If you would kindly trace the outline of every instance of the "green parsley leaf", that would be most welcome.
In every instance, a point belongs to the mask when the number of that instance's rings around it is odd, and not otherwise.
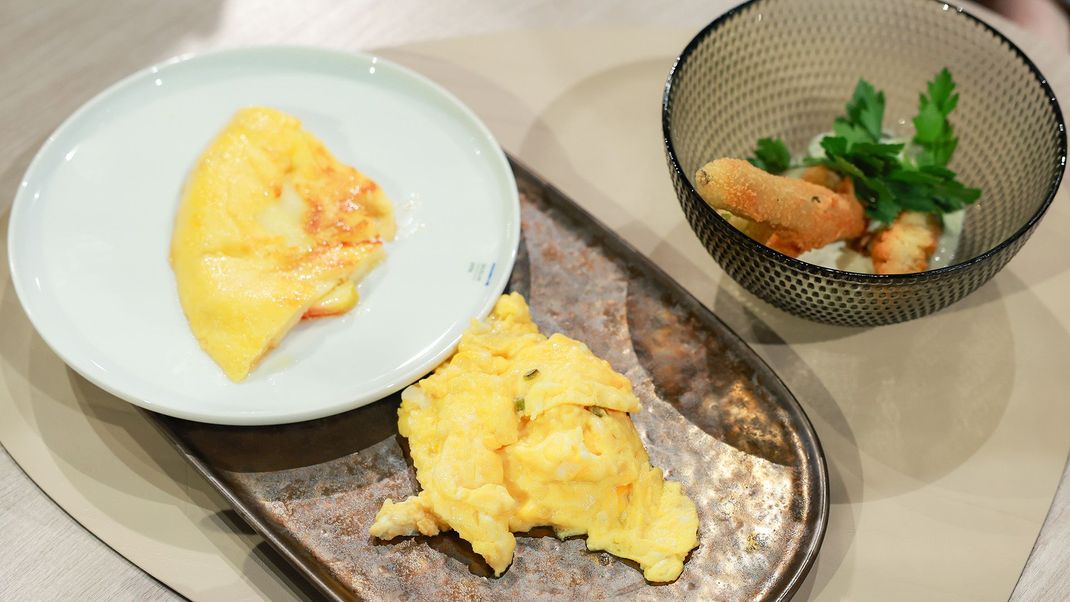
[[[837,118],[834,124],[834,131],[839,136],[846,137],[850,144],[858,142],[879,142],[882,136],[882,125],[885,108],[885,96],[883,92],[879,92],[867,81],[860,79],[857,84],[852,97],[846,105],[846,116]]]
[[[858,125],[852,124],[841,118],[833,123],[833,131],[836,137],[842,138],[848,145],[863,143],[872,142],[872,138],[866,129]]]
[[[873,219],[888,223],[894,220],[902,210],[897,202],[894,193],[887,183],[877,177],[864,177],[856,182],[856,192],[861,200],[866,204],[866,213]]]
[[[918,150],[914,159],[900,157],[905,145],[881,143],[881,122],[885,106],[884,93],[875,90],[867,81],[860,80],[845,108],[845,115],[837,118],[833,126],[833,134],[820,140],[825,158],[808,157],[802,162],[807,165],[824,165],[853,179],[856,193],[870,218],[890,224],[903,210],[921,211],[938,215],[959,210],[980,198],[980,190],[967,187],[956,179],[956,174],[946,167],[957,146],[957,139],[947,117],[956,106],[959,98],[950,72],[945,68],[928,83],[926,93],[920,96],[918,116],[914,118],[916,134],[912,141]]]
[[[758,141],[754,156],[747,159],[751,164],[771,174],[779,174],[787,170],[791,163],[791,156],[786,144],[781,139],[763,138]]]
[[[955,84],[948,69],[944,67],[927,85],[927,94],[919,95],[918,115],[913,119],[916,132],[912,142],[920,148],[915,160],[919,166],[929,165],[944,166],[949,162],[957,146],[958,141],[948,117],[957,105],[959,95],[954,93]]]
[[[849,143],[846,137],[838,136],[826,136],[820,140],[820,145],[826,153],[826,158],[845,155],[848,149]]]

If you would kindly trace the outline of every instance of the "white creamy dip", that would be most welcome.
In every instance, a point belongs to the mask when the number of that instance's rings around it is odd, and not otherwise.
[[[875,273],[871,258],[848,248],[845,241],[838,241],[799,255],[798,259],[813,264],[839,270],[866,273]],[[929,270],[948,266],[952,264],[960,240],[965,214],[964,209],[943,215],[943,230],[936,250],[929,261]],[[873,223],[870,230],[874,229],[880,225]]]

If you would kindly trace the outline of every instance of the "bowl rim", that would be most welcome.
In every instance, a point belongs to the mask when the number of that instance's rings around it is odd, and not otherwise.
[[[1035,228],[1050,206],[1059,189],[1067,164],[1067,141],[1066,126],[1059,103],[1048,81],[1036,65],[1016,44],[995,28],[961,6],[945,0],[930,0],[935,4],[943,5],[945,12],[952,12],[970,19],[1007,46],[1029,70],[1047,99],[1049,108],[1054,113],[1057,139],[1056,171],[1049,183],[1046,198],[1022,226],[1002,241],[982,253],[962,262],[930,270],[900,274],[874,274],[841,270],[810,263],[772,249],[747,236],[727,222],[700,197],[691,180],[681,167],[670,134],[671,100],[680,70],[701,42],[739,13],[766,0],[747,0],[730,9],[709,23],[692,38],[675,60],[667,77],[661,103],[663,141],[671,169],[687,186],[686,192],[699,207],[699,211],[706,211],[729,227],[731,237],[752,251],[765,255],[794,269],[838,280],[849,279],[857,283],[905,284],[913,281],[926,280],[967,269],[985,262],[1011,245]]]

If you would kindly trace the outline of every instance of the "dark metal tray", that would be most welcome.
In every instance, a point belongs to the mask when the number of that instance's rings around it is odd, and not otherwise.
[[[829,495],[825,462],[817,437],[799,404],[770,368],[716,317],[659,268],[557,190],[514,161],[522,208],[522,242],[509,287],[525,295],[542,330],[576,337],[630,378],[644,409],[632,416],[654,463],[680,483],[699,508],[699,547],[692,552],[678,581],[665,585],[648,584],[634,563],[587,551],[581,537],[558,542],[547,529],[519,537],[514,565],[498,579],[455,533],[382,542],[369,537],[368,528],[384,498],[402,499],[418,490],[404,440],[395,430],[399,394],[341,415],[295,424],[265,427],[237,427],[203,424],[149,413],[169,439],[255,529],[329,597],[338,599],[584,600],[601,598],[738,600],[790,598],[815,560],[826,527]]]

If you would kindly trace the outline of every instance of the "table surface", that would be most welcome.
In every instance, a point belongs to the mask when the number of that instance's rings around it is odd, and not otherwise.
[[[802,593],[812,598],[1003,598],[1070,599],[1070,485],[1060,487],[1036,544],[1032,545],[1060,476],[1069,483],[1067,411],[1059,408],[1067,378],[1058,363],[1070,348],[1070,308],[1062,301],[1070,291],[1058,230],[1070,224],[1070,214],[1058,201],[1029,246],[994,281],[959,306],[931,318],[878,331],[892,350],[915,343],[938,345],[923,329],[966,336],[979,364],[964,374],[997,371],[977,387],[947,389],[949,411],[922,419],[917,404],[888,405],[879,393],[865,409],[850,400],[862,391],[828,370],[873,343],[874,331],[815,326],[766,307],[726,280],[683,225],[656,149],[656,119],[623,102],[616,122],[596,113],[611,98],[645,94],[656,105],[657,82],[689,35],[732,4],[719,1],[533,2],[331,2],[180,1],[149,5],[141,0],[94,2],[13,0],[0,5],[0,135],[0,215],[37,147],[65,116],[99,90],[137,68],[175,54],[238,45],[281,42],[382,50],[387,57],[420,69],[453,90],[487,121],[506,148],[529,163],[658,262],[738,331],[781,373],[811,415],[829,454],[834,509],[825,548]],[[0,423],[0,439],[32,478],[0,450],[0,546],[11,561],[0,564],[0,599],[68,597],[172,599],[177,594],[103,543],[102,539],[183,593],[205,599],[316,597],[294,573],[226,510],[225,504],[167,448],[140,414],[67,373],[22,323],[11,337],[0,337],[7,397]],[[1040,66],[1062,98],[1070,98],[1070,65],[1064,51],[1046,47],[988,12],[978,11],[1021,45]],[[616,137],[624,122],[653,144],[618,146],[602,159],[590,133]],[[621,192],[612,163],[655,169],[636,191]],[[936,434],[947,428],[959,429],[951,444],[913,451],[910,429]],[[918,550],[919,531],[894,526],[916,523],[956,542]],[[198,532],[179,536],[160,528],[161,505],[179,510],[173,517]],[[66,392],[42,391],[52,379],[71,385],[70,405],[29,406],[62,399]],[[615,49],[575,61],[569,53],[601,41]],[[0,321],[19,314],[9,289],[0,298]],[[82,480],[87,473],[113,471],[132,481]],[[669,212],[642,209],[643,194],[659,197]],[[48,435],[53,425],[70,424],[71,442]],[[973,349],[995,343],[1014,348],[1010,355]],[[955,575],[967,575],[971,561],[983,568],[970,585]],[[896,396],[918,394],[920,389],[890,386]],[[983,336],[969,326],[979,320],[989,325]],[[986,475],[992,468],[1027,476]],[[79,429],[94,433],[95,439],[79,439]],[[517,54],[490,53],[505,46]],[[875,368],[853,360],[861,372]],[[64,507],[53,504],[35,481]],[[100,540],[70,517],[94,529]]]

